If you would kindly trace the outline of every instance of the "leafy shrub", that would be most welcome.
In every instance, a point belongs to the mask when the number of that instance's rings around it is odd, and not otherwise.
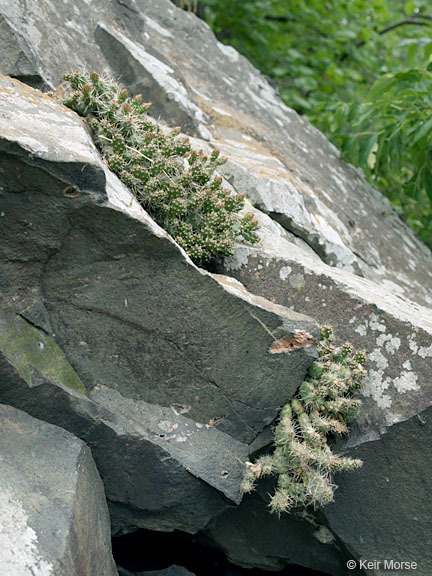
[[[95,141],[109,166],[131,190],[139,201],[157,221],[196,262],[204,263],[216,257],[231,255],[236,237],[241,236],[247,241],[254,243],[258,240],[256,232],[258,225],[251,212],[242,216],[238,214],[244,206],[244,195],[234,195],[222,187],[222,178],[214,175],[215,169],[225,161],[216,149],[208,156],[192,149],[189,140],[179,135],[180,128],[164,129],[146,114],[151,104],[142,102],[141,94],[130,99],[127,91],[112,80],[96,73],[86,74],[77,71],[63,76],[71,88],[64,100],[64,104],[86,118],[93,132]]]
[[[301,384],[297,395],[283,407],[274,434],[275,448],[273,454],[260,457],[255,463],[247,462],[242,486],[243,492],[251,492],[258,478],[271,474],[277,475],[277,487],[270,503],[271,510],[276,513],[289,512],[294,508],[311,505],[324,505],[332,501],[335,487],[332,482],[333,474],[340,471],[354,470],[362,465],[361,460],[335,455],[327,443],[327,434],[344,434],[348,432],[347,423],[356,416],[362,402],[352,396],[362,387],[362,380],[365,375],[363,365],[367,359],[364,353],[356,351],[348,343],[340,347],[333,346],[332,329],[323,326],[318,350],[319,359],[313,363],[309,369],[308,378]]]
[[[366,96],[360,101],[355,101],[352,105],[340,104],[335,117],[334,129],[340,147],[347,159],[361,168],[372,182],[384,189],[399,211],[405,215],[409,223],[419,234],[422,239],[432,245],[432,75],[432,64],[425,68],[418,67],[395,73],[389,73],[382,76],[375,82]]]

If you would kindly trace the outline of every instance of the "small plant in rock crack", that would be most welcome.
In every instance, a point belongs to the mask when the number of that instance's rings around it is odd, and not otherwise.
[[[274,432],[274,453],[260,457],[255,463],[247,462],[242,487],[244,492],[252,491],[257,480],[261,477],[272,474],[277,475],[277,487],[270,503],[271,510],[276,513],[289,512],[293,509],[310,505],[322,506],[332,501],[336,487],[332,482],[334,473],[359,468],[362,464],[361,460],[335,455],[327,443],[327,434],[343,435],[348,432],[347,423],[356,416],[362,403],[354,397],[355,392],[362,388],[362,381],[366,373],[363,366],[367,359],[363,352],[355,351],[349,342],[339,347],[334,346],[332,328],[322,327],[321,340],[318,346],[319,358],[309,368],[308,377],[301,385],[296,396],[283,407],[279,420]]]
[[[151,215],[197,263],[205,263],[216,257],[232,255],[234,240],[239,236],[252,243],[259,241],[256,232],[258,225],[252,213],[238,214],[244,206],[244,194],[235,195],[222,187],[222,178],[214,174],[216,168],[227,160],[215,149],[209,155],[193,150],[188,139],[180,136],[180,128],[164,129],[146,113],[152,104],[142,102],[141,94],[130,98],[127,91],[111,79],[93,72],[88,74],[76,72],[63,76],[70,88],[63,102],[67,106],[86,118],[93,132],[95,141],[109,166],[131,190],[138,200]]]

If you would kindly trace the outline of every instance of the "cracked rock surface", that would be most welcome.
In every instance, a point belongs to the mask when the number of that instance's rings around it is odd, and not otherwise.
[[[147,101],[153,101],[152,115],[172,125],[180,125],[186,133],[212,141],[229,159],[222,172],[236,189],[245,191],[252,202],[306,242],[328,264],[386,284],[387,288],[424,305],[431,305],[432,255],[399,218],[387,200],[367,183],[359,171],[341,161],[336,150],[321,133],[283,104],[266,79],[232,48],[218,43],[206,24],[192,14],[179,10],[168,0],[115,0],[108,4],[103,0],[64,2],[54,8],[50,1],[0,0],[0,11],[9,39],[6,56],[0,65],[0,73],[20,75],[19,69],[25,55],[27,63],[46,85],[56,87],[64,73],[78,67],[111,72],[133,93],[142,93]]]
[[[313,343],[319,335],[316,321],[248,293],[237,280],[199,270],[165,232],[154,223],[115,176],[106,170],[80,118],[48,97],[14,80],[0,78],[0,174],[2,220],[0,258],[6,273],[0,277],[2,314],[0,321],[1,378],[0,399],[45,420],[63,426],[89,443],[104,481],[116,533],[139,526],[156,529],[195,531],[205,526],[213,516],[241,500],[240,485],[249,444],[275,418],[286,399],[294,393],[316,353]],[[290,341],[301,342],[293,348],[285,346]]]
[[[425,537],[431,530],[429,458],[432,355],[432,256],[377,191],[371,188],[358,170],[341,162],[335,149],[320,133],[283,104],[267,81],[232,48],[219,44],[205,24],[166,0],[78,0],[54,6],[48,1],[0,0],[0,30],[7,40],[1,48],[0,70],[38,86],[57,86],[64,72],[79,67],[112,73],[134,93],[154,102],[151,114],[195,137],[197,144],[218,146],[229,161],[220,169],[227,183],[250,200],[261,225],[259,245],[240,245],[214,276],[199,270],[133,200],[118,180],[106,170],[80,120],[51,100],[11,80],[1,80],[0,255],[0,305],[7,313],[2,322],[2,382],[0,399],[69,429],[89,442],[106,487],[115,533],[135,528],[201,530],[234,561],[242,565],[280,568],[289,561],[343,575],[346,557],[418,561],[416,575],[430,576],[432,561]],[[335,447],[365,461],[363,469],[338,477],[335,501],[318,516],[279,522],[266,513],[263,494],[239,501],[240,458],[271,443],[271,424],[283,402],[293,394],[313,357],[313,345],[288,351],[286,344],[299,341],[298,330],[317,337],[317,324],[303,314],[334,327],[337,338],[367,351],[369,358],[363,410],[350,438]],[[18,325],[29,334],[25,357],[10,357]],[[153,496],[162,479],[166,489]],[[215,441],[225,452],[213,454]],[[42,362],[39,340],[45,348]]]

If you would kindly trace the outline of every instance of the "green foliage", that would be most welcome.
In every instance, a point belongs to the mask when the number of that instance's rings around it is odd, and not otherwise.
[[[180,136],[180,128],[164,129],[148,116],[147,111],[151,104],[142,102],[141,94],[130,99],[125,88],[121,88],[117,83],[96,73],[84,74],[77,71],[64,77],[71,87],[63,103],[82,116],[86,117],[93,132],[95,141],[108,165],[132,191],[140,202],[156,220],[197,263],[204,263],[216,257],[231,255],[235,238],[241,235],[244,240],[254,243],[258,240],[256,232],[258,225],[251,212],[240,217],[239,212],[244,206],[244,196],[232,194],[222,187],[222,178],[214,174],[216,168],[226,161],[217,150],[213,150],[208,156],[192,149],[188,139]]]
[[[246,462],[246,471],[242,485],[243,492],[251,492],[258,478],[272,474],[277,475],[277,487],[270,503],[271,510],[276,513],[289,512],[294,508],[311,505],[322,506],[332,501],[335,487],[332,481],[335,472],[354,470],[362,465],[362,461],[333,454],[327,442],[327,434],[346,434],[348,430],[347,423],[356,416],[361,405],[361,401],[354,398],[354,393],[361,389],[365,371],[362,365],[367,361],[364,353],[355,351],[349,343],[339,347],[332,345],[333,337],[331,328],[323,327],[318,348],[319,359],[311,365],[307,378],[301,385],[296,396],[283,407],[274,434],[274,442],[275,446],[273,454],[260,457],[255,463]]]
[[[427,168],[430,153],[429,125],[423,128],[430,118],[430,100],[424,92],[430,90],[427,67],[432,58],[432,17],[430,0],[325,0],[247,0],[241,3],[234,0],[200,0],[206,7],[206,18],[220,40],[233,45],[264,73],[274,79],[285,102],[305,116],[342,149],[345,159],[363,168],[371,182],[382,190],[425,242],[432,248],[432,205],[430,200],[431,172]],[[392,106],[389,99],[396,96],[397,104]],[[403,95],[398,93],[398,86],[402,86]],[[403,127],[396,133],[398,123]],[[386,84],[393,77],[394,83]],[[408,84],[412,80],[411,93]]]
[[[357,101],[350,105],[340,105],[334,130],[337,134],[337,141],[346,158],[361,168],[372,182],[385,189],[389,197],[405,216],[412,227],[417,230],[424,240],[432,246],[432,224],[431,220],[432,186],[432,74],[428,68],[414,68],[392,74],[383,75],[374,84],[362,102]]]

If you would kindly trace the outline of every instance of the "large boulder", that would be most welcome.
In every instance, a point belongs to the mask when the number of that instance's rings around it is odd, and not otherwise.
[[[309,513],[304,513],[302,518],[290,514],[278,515],[269,513],[268,505],[269,501],[268,494],[275,490],[271,482],[261,483],[255,492],[246,496],[238,507],[227,510],[217,518],[208,526],[203,534],[204,541],[221,548],[232,563],[248,568],[258,567],[263,570],[274,571],[282,570],[287,565],[302,566],[335,576],[346,576],[346,561],[352,558],[341,541],[337,539],[322,520]],[[352,576],[358,576],[361,572],[352,571]]]
[[[0,573],[12,576],[74,576],[91,575],[118,576],[111,552],[110,522],[102,483],[89,449],[83,442],[61,428],[40,421],[10,406],[0,405]]]
[[[5,274],[0,277],[0,352],[1,400],[65,428],[87,441],[92,447],[110,502],[115,532],[140,526],[155,529],[197,531],[228,506],[241,500],[240,485],[249,444],[276,416],[282,404],[294,393],[316,353],[313,344],[319,335],[317,322],[247,292],[236,280],[199,270],[167,234],[153,222],[116,177],[105,168],[80,118],[51,99],[19,82],[0,78],[0,166],[2,219],[0,257]]]

